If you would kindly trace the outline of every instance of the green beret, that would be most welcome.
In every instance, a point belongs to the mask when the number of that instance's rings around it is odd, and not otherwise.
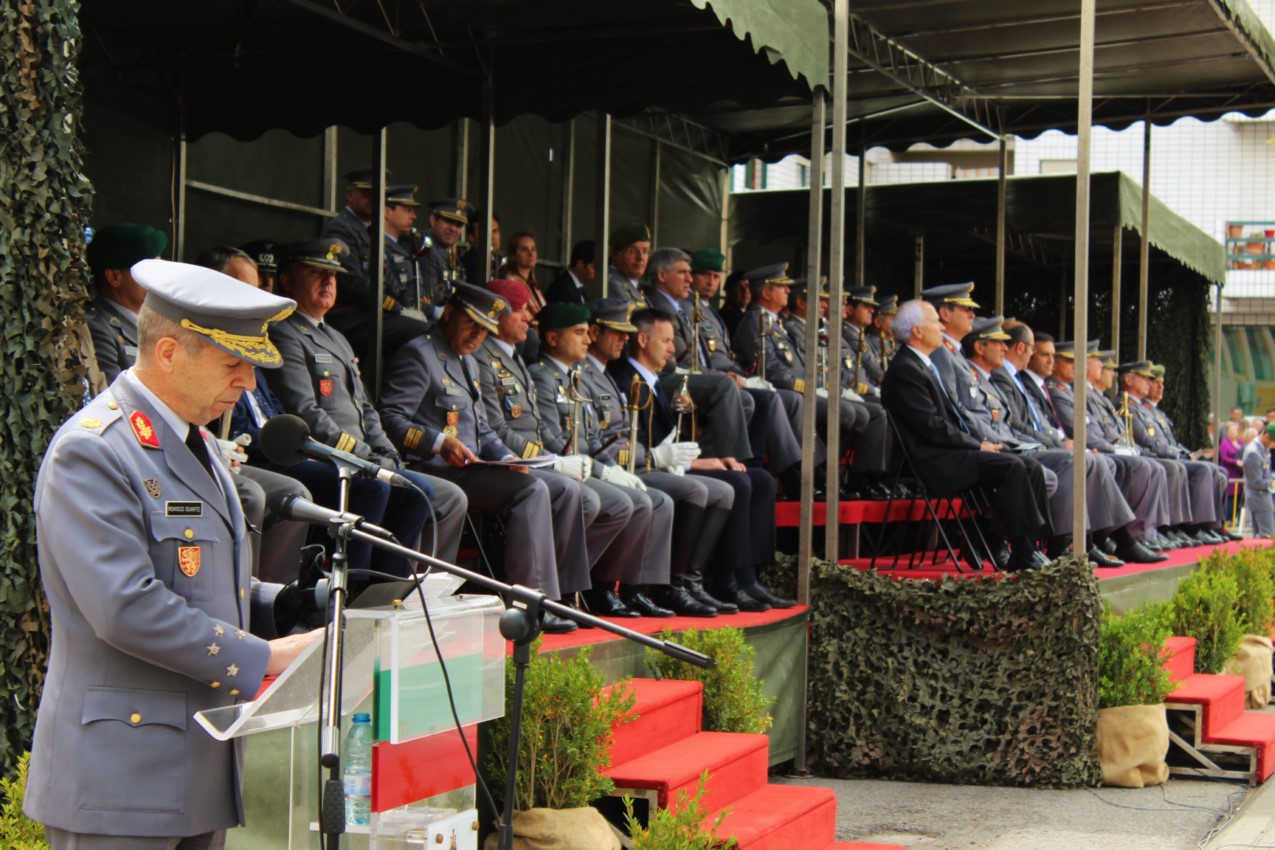
[[[644,224],[629,224],[615,228],[610,235],[609,245],[613,249],[623,248],[639,242],[651,242],[651,235],[649,227]]]
[[[720,272],[724,270],[725,255],[721,251],[711,248],[704,248],[696,251],[692,254],[691,273],[713,271]]]
[[[564,302],[550,302],[535,315],[541,332],[571,327],[581,324],[588,324],[591,319],[591,313],[583,304]]]
[[[109,224],[97,229],[93,239],[88,246],[86,256],[91,269],[95,274],[108,269],[129,269],[140,260],[157,258],[167,247],[168,238],[166,233],[150,226],[131,224]]]
[[[1266,428],[1267,434],[1271,439],[1275,439],[1275,423],[1269,423]]]

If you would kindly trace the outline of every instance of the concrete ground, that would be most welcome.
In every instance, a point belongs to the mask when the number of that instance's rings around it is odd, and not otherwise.
[[[1275,785],[1267,796],[1238,782],[1172,777],[1166,786],[1137,789],[1108,788],[1069,790],[1050,790],[944,785],[873,780],[772,777],[771,782],[833,787],[838,803],[837,841],[873,841],[900,844],[912,850],[1162,850],[1221,849],[1222,843],[1211,843],[1219,826],[1228,825],[1247,796],[1271,798],[1254,816],[1270,833],[1265,842],[1243,839],[1244,845],[1259,844],[1275,848]]]

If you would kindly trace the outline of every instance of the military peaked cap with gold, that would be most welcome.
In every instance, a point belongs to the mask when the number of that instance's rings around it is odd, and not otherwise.
[[[268,326],[287,317],[296,308],[296,302],[244,284],[226,275],[201,266],[147,258],[131,268],[132,276],[147,293],[144,306],[204,338],[210,343],[227,352],[264,368],[279,368],[283,357],[267,335]]]
[[[1008,341],[1011,337],[1003,331],[1003,318],[999,316],[978,318],[974,321],[971,330],[972,335],[979,339]]]
[[[589,305],[589,309],[592,315],[592,322],[600,326],[626,333],[635,333],[637,328],[629,321],[637,305],[625,299],[612,298],[592,301]]]
[[[979,305],[972,299],[972,292],[975,287],[974,282],[943,285],[921,290],[921,298],[937,306],[944,304],[966,307],[972,309],[978,309]]]
[[[350,254],[349,249],[342,240],[331,238],[320,238],[289,243],[276,249],[276,258],[280,268],[292,264],[297,264],[332,271],[343,271],[341,260]]]
[[[452,303],[461,307],[469,317],[490,332],[497,332],[499,319],[511,312],[510,304],[497,294],[476,286],[459,282],[454,285]]]
[[[417,190],[417,186],[413,184],[400,184],[387,187],[386,192],[386,205],[398,205],[415,207],[420,206],[420,202],[414,197]]]
[[[374,170],[370,167],[361,167],[346,172],[343,177],[349,187],[359,189],[367,190],[371,189],[374,176]],[[389,168],[385,168],[385,177],[388,179],[393,175]]]
[[[1140,376],[1150,378],[1154,376],[1151,373],[1152,363],[1148,360],[1140,360],[1121,364],[1117,367],[1117,371],[1121,374],[1132,373]]]
[[[1152,363],[1149,371],[1153,379],[1161,379],[1164,377],[1166,369],[1163,364]]]
[[[794,283],[788,275],[788,263],[777,263],[758,268],[745,273],[744,277],[748,282],[755,297],[765,285],[790,286]]]
[[[898,311],[898,295],[890,295],[882,298],[876,311],[878,315],[895,315]]]
[[[1060,359],[1075,360],[1075,345],[1074,341],[1056,341],[1054,346],[1055,348],[1055,356]]]
[[[864,286],[862,287],[853,287],[848,289],[845,296],[847,301],[866,304],[875,307],[880,305],[875,299],[876,287]]]
[[[277,246],[273,239],[260,239],[240,246],[239,248],[249,255],[257,265],[259,271],[270,273],[277,272]]]
[[[430,202],[431,213],[441,218],[466,226],[476,214],[476,209],[467,201],[463,198],[444,198]]]

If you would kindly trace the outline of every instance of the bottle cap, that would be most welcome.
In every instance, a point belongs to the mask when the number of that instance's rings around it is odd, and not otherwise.
[[[354,713],[353,720],[354,723],[370,723],[370,714],[365,712]]]

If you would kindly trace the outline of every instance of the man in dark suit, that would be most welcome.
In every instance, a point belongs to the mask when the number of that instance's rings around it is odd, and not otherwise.
[[[1049,563],[1032,542],[1049,533],[1049,517],[1044,479],[1039,464],[1028,468],[1019,457],[1002,452],[999,445],[973,437],[961,411],[942,384],[929,356],[943,344],[943,333],[935,307],[920,301],[909,301],[901,307],[893,323],[900,350],[885,376],[882,388],[883,403],[891,415],[922,480],[933,495],[948,496],[977,485],[993,489],[991,523],[1012,547],[1006,570],[1034,569]]]
[[[568,267],[550,284],[545,294],[547,302],[563,302],[585,304],[588,297],[587,289],[592,287],[596,279],[595,244],[591,239],[575,243],[572,249]]]

